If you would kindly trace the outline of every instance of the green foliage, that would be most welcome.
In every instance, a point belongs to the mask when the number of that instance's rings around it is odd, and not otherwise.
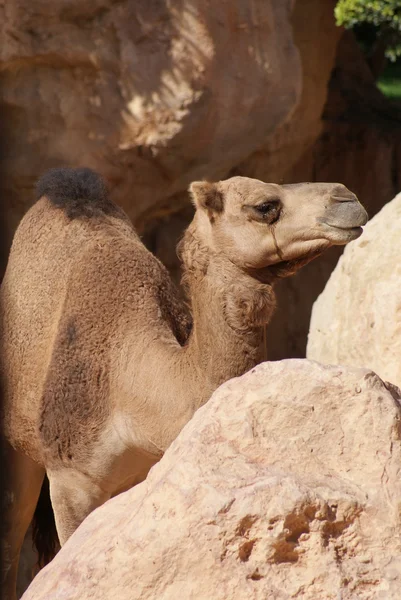
[[[365,24],[372,25],[377,28],[379,36],[384,36],[387,42],[386,55],[390,60],[394,61],[401,56],[401,0],[339,0],[335,9],[335,14],[337,25],[342,25],[348,28],[353,28]]]
[[[390,64],[378,80],[377,85],[384,95],[393,100],[401,101],[401,64],[397,63],[398,64]]]

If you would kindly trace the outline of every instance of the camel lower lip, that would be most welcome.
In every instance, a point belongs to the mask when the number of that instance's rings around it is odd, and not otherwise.
[[[335,225],[330,224],[328,223],[324,223],[328,226],[333,229],[337,229],[337,230],[345,232],[362,233],[363,229],[362,226],[350,227],[342,227]]]
[[[351,227],[343,227],[325,222],[324,224],[327,228],[325,237],[333,244],[343,245],[355,240],[361,236],[363,232],[363,228],[361,226]]]

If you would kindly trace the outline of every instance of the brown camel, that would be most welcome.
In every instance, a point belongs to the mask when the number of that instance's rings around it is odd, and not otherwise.
[[[162,264],[144,247],[126,215],[109,200],[102,180],[90,169],[55,169],[45,174],[38,184],[38,202],[29,210],[16,231],[1,292],[2,377],[5,385],[4,423],[11,474],[6,523],[5,572],[7,598],[15,598],[15,581],[22,540],[33,517],[38,545],[43,555],[50,552],[43,526],[43,509],[48,485],[59,541],[62,546],[87,515],[109,498],[141,481],[188,421],[221,383],[245,372],[261,361],[262,332],[274,309],[273,281],[291,274],[333,244],[345,244],[359,236],[368,216],[353,193],[341,184],[307,183],[280,186],[238,176],[218,183],[196,182],[189,187],[197,211],[178,248],[184,265],[184,278],[190,301],[192,321]]]

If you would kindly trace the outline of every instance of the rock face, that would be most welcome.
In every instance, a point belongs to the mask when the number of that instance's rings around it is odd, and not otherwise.
[[[401,386],[401,199],[401,193],[389,203],[368,223],[362,236],[347,247],[336,268],[313,308],[308,345],[308,357],[326,363],[368,367],[373,369],[383,378]]]
[[[384,384],[375,374],[365,369],[324,366],[304,359],[263,364],[244,376],[225,383],[198,412],[141,485],[113,499],[90,515],[47,568],[38,575],[22,598],[28,600],[116,598],[120,600],[149,599],[236,600],[243,598],[286,600],[297,597],[307,600],[398,600],[401,587],[401,402],[400,390]]]
[[[309,152],[314,146],[323,128],[322,114],[327,98],[327,88],[336,58],[336,49],[343,30],[335,26],[334,13],[336,0],[296,0],[291,20],[295,42],[299,50],[302,64],[302,95],[292,118],[278,127],[273,136],[265,140],[262,146],[235,167],[231,174],[245,175],[267,181],[286,183],[313,180],[313,166],[309,156]],[[303,158],[308,153],[308,159]],[[319,46],[319,52],[315,51]],[[301,162],[302,166],[297,165]]]
[[[290,19],[293,1],[289,0],[235,0],[213,4],[199,0],[158,1],[142,0],[57,0],[50,4],[43,0],[12,0],[0,6],[3,35],[0,54],[2,134],[2,158],[5,177],[3,201],[9,231],[13,232],[22,214],[33,200],[32,190],[35,180],[48,167],[64,165],[85,165],[97,169],[110,183],[113,198],[137,221],[170,199],[170,204],[193,180],[205,177],[220,178],[263,143],[294,110],[301,94],[301,65],[298,51],[293,41]]]

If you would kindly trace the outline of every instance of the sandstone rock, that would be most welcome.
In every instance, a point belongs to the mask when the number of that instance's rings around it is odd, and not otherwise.
[[[312,161],[308,164],[303,164],[305,154],[313,148],[323,128],[322,114],[327,98],[327,88],[336,58],[336,49],[342,30],[336,26],[334,16],[335,0],[296,0],[291,20],[294,32],[294,40],[300,52],[302,67],[302,95],[292,118],[278,127],[273,136],[268,139],[230,173],[258,178],[265,181],[273,181],[279,183],[286,183],[313,180],[313,168]],[[298,165],[300,160],[302,164],[300,169]],[[294,168],[297,172],[293,173]]]
[[[326,363],[363,366],[373,369],[383,378],[401,386],[401,199],[401,193],[396,198],[385,206],[366,226],[362,236],[347,247],[336,268],[313,308],[308,345],[308,357]]]
[[[242,377],[225,383],[193,418],[142,484],[106,503],[89,516],[48,567],[38,574],[22,600],[141,599],[236,600],[242,598],[285,600],[297,597],[306,600],[398,600],[401,587],[401,402],[400,390],[385,386],[377,376],[365,369],[327,367],[304,359],[263,364]]]
[[[291,113],[299,100],[301,88],[301,63],[293,40],[290,20],[293,1],[289,0],[240,0],[213,3],[197,0],[161,1],[139,0],[58,0],[50,3],[43,0],[12,0],[1,4],[2,42],[0,51],[2,134],[2,157],[4,173],[3,205],[10,235],[33,198],[32,190],[35,180],[46,168],[63,164],[91,166],[101,172],[109,181],[114,199],[124,207],[134,219],[142,217],[184,190],[192,180],[206,176],[218,178],[260,146]]]

